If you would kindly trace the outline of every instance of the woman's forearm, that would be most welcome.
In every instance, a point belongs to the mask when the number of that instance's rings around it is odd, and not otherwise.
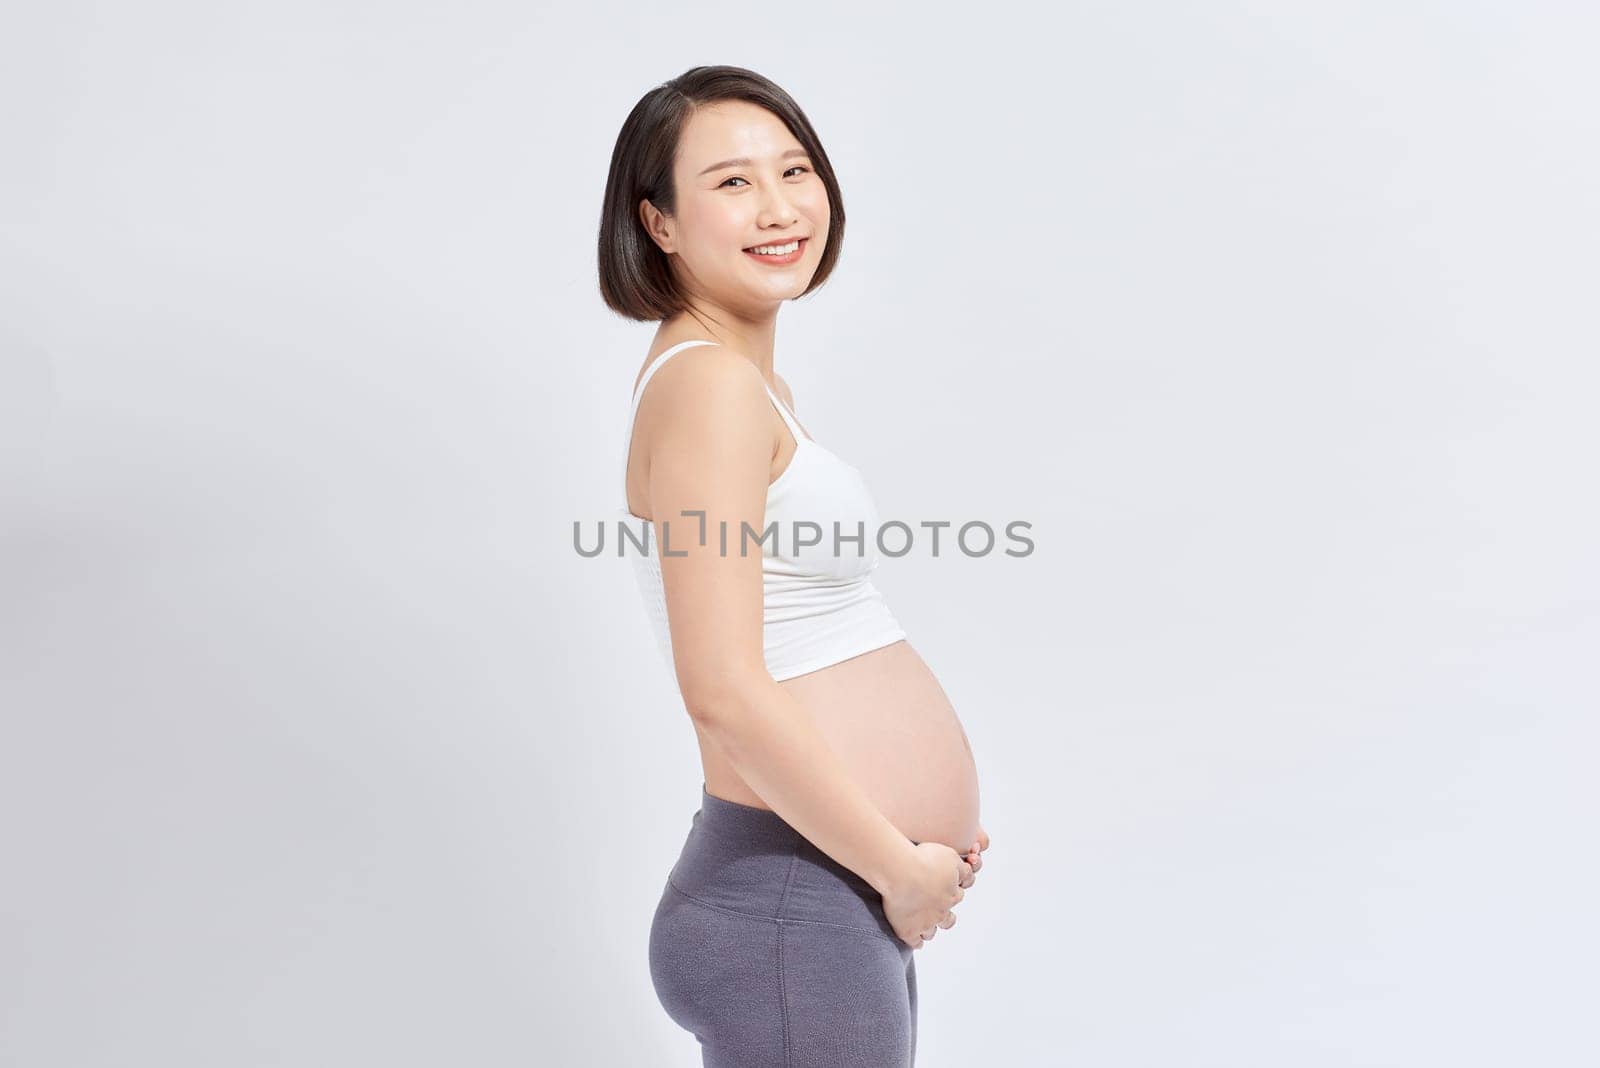
[[[825,739],[806,707],[766,675],[690,711],[694,718],[750,788],[783,820],[834,860],[853,871],[882,894],[894,882],[916,846],[882,814]]]

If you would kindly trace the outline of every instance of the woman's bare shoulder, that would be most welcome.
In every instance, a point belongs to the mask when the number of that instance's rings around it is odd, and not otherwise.
[[[646,390],[653,393],[656,380],[666,381],[687,378],[693,385],[702,385],[708,380],[714,382],[754,370],[753,365],[734,348],[718,343],[689,346],[672,355],[666,365],[654,370],[661,360],[660,350],[646,359],[636,375],[633,394],[639,398],[639,384],[648,374],[651,378]],[[664,387],[662,392],[675,391],[670,387]]]
[[[754,363],[735,349],[722,345],[703,345],[689,348],[677,353],[651,377],[639,399],[642,423],[655,423],[664,418],[672,423],[723,422],[733,412],[745,413],[746,421],[754,422],[769,408],[760,371]]]

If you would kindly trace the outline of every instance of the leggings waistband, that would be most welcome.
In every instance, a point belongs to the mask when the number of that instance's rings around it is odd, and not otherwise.
[[[700,808],[694,815],[688,837],[667,881],[680,893],[707,906],[766,921],[805,922],[843,927],[898,940],[884,914],[881,896],[866,880],[824,853],[774,812],[709,795],[702,783]]]
[[[702,783],[700,795],[700,809],[695,821],[708,832],[723,835],[731,839],[764,844],[779,848],[797,848],[803,844],[809,844],[808,840],[774,811],[747,805],[711,795]]]

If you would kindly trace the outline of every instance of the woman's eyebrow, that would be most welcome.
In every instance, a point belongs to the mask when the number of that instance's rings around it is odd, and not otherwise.
[[[740,157],[721,161],[703,169],[697,176],[702,176],[717,170],[735,166],[753,166],[755,161],[746,157]],[[789,150],[781,154],[778,158],[783,159],[798,156],[809,156],[808,152],[802,148]]]

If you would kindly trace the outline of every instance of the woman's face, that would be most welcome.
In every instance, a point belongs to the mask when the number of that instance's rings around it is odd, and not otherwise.
[[[674,217],[661,216],[647,201],[640,205],[647,228],[663,250],[675,255],[675,269],[689,293],[750,314],[759,314],[781,301],[800,296],[811,282],[827,240],[830,214],[826,189],[804,149],[780,119],[762,107],[742,101],[721,101],[695,109],[681,134],[674,169],[677,209]],[[800,238],[798,255],[766,256],[750,252],[750,248],[790,243]]]

